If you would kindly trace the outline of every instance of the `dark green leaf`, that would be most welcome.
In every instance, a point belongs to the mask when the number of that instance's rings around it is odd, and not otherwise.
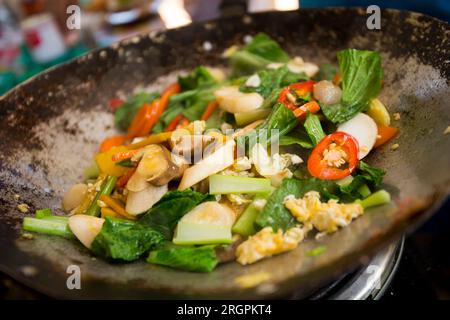
[[[154,248],[164,241],[164,237],[158,232],[147,226],[130,221],[108,217],[107,216],[101,230],[92,243],[91,250],[97,255],[110,258],[131,261],[138,259],[143,254]]]
[[[354,178],[350,184],[345,186],[340,187],[342,193],[346,201],[352,201],[356,199],[360,199],[361,196],[358,190],[364,185],[366,184],[373,189],[379,186],[382,182],[385,172],[384,170],[377,168],[371,166],[362,161],[359,161],[358,167],[355,173]]]
[[[318,81],[323,80],[327,80],[331,81],[337,73],[338,73],[339,69],[336,65],[328,64],[322,64],[319,69],[319,71],[316,77],[314,78]]]
[[[321,180],[313,178],[302,180],[292,179],[284,179],[280,187],[273,192],[263,210],[256,220],[256,223],[262,228],[271,226],[275,231],[281,229],[285,231],[298,223],[296,220],[285,207],[283,203],[285,197],[289,195],[294,195],[296,198],[303,197],[306,192],[313,190],[318,191],[321,195],[322,200],[326,201],[331,198],[336,198],[335,194],[338,192],[338,186],[333,181]]]
[[[262,69],[269,64],[275,62],[286,62],[289,60],[289,56],[283,51],[277,43],[264,33],[260,33],[253,38],[251,42],[246,45],[243,49],[238,51],[231,56],[230,61],[232,68],[232,74],[235,76],[239,75],[250,74],[258,70]]]
[[[352,118],[359,112],[365,111],[370,100],[378,95],[381,89],[381,81],[383,77],[383,73],[381,65],[381,57],[377,52],[352,49],[347,49],[337,53],[340,71],[342,78],[342,85],[343,95],[340,103],[333,105],[321,105],[322,113],[331,121],[335,123],[342,123]]]
[[[210,200],[212,196],[187,189],[182,191],[171,191],[167,193],[150,209],[146,212],[138,222],[139,223],[161,232],[168,241],[172,239],[173,232],[179,220],[190,210],[202,202]]]
[[[289,57],[285,51],[272,39],[268,35],[263,33],[259,33],[244,47],[244,51],[246,51],[254,54],[270,61],[277,62],[287,62],[289,59]]]
[[[132,121],[135,115],[141,106],[145,103],[150,103],[154,100],[159,97],[159,93],[147,93],[143,92],[131,96],[116,110],[115,115],[115,125],[120,128],[124,130],[128,128]]]
[[[216,82],[215,78],[211,75],[207,68],[203,66],[199,66],[192,71],[192,72],[185,76],[178,77],[178,81],[183,91],[188,90],[192,90],[201,87],[209,86],[215,84]]]
[[[318,116],[314,114],[310,113],[309,112],[304,123],[304,126],[314,146],[318,144],[325,136],[325,134],[323,130]]]
[[[277,103],[268,117],[263,123],[250,133],[244,136],[238,137],[238,145],[240,148],[246,146],[246,150],[250,150],[256,143],[260,143],[265,146],[278,142],[280,138],[290,132],[297,124],[297,120],[292,111],[280,103]]]
[[[167,244],[167,245],[154,251],[150,252],[147,262],[167,266],[178,269],[196,272],[211,272],[216,266],[218,262],[214,247],[216,247],[211,245],[195,247],[191,246],[179,246],[171,244]]]

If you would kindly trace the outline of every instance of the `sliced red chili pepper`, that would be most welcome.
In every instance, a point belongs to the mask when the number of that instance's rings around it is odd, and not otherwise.
[[[335,133],[328,135],[320,141],[318,145],[313,150],[308,160],[308,171],[313,176],[323,180],[338,180],[350,175],[356,168],[358,163],[358,144],[354,137],[344,132],[335,132]],[[325,159],[324,151],[333,152],[330,146],[332,143],[336,144],[337,151],[344,151],[346,156],[345,163],[338,166],[334,165],[329,165],[329,160]]]
[[[292,95],[293,91],[298,98],[312,92],[315,82],[311,80],[302,82],[293,84],[288,86],[284,88],[280,94],[278,101],[283,104],[288,108],[292,110],[296,109],[299,105],[292,99],[296,99],[296,97]]]
[[[119,98],[114,98],[109,101],[109,106],[110,108],[114,113],[124,102],[125,101]]]
[[[167,132],[174,131],[183,119],[185,119],[185,117],[181,114],[177,116],[168,124],[169,125],[165,128],[165,132]]]

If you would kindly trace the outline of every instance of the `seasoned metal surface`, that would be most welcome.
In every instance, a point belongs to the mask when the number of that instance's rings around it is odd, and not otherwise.
[[[258,298],[281,297],[294,290],[305,296],[317,287],[349,270],[365,260],[379,248],[430,216],[448,193],[450,183],[450,136],[442,133],[450,123],[449,101],[450,57],[450,28],[447,24],[419,14],[388,10],[382,12],[382,30],[367,31],[365,11],[360,9],[322,9],[280,13],[268,13],[225,19],[171,31],[134,38],[112,47],[93,52],[79,59],[41,74],[0,98],[0,151],[0,269],[29,286],[55,297],[72,298],[147,298],[181,297],[198,298]],[[336,50],[350,47],[380,51],[383,58],[385,84],[381,97],[391,111],[401,113],[401,119],[394,124],[402,130],[396,141],[400,147],[393,152],[388,144],[366,159],[369,163],[382,167],[387,171],[386,187],[393,195],[396,204],[372,209],[348,227],[319,241],[311,239],[301,244],[297,250],[245,267],[232,263],[222,265],[210,274],[189,273],[139,262],[130,264],[112,263],[91,256],[80,244],[63,239],[40,235],[29,241],[20,236],[22,214],[16,208],[19,203],[29,203],[32,213],[35,208],[50,207],[59,210],[60,197],[69,186],[81,179],[82,170],[89,162],[101,139],[113,133],[112,118],[106,107],[108,100],[120,94],[129,94],[138,87],[163,86],[180,71],[195,67],[199,64],[214,65],[225,64],[220,55],[226,47],[243,41],[245,35],[266,31],[293,55],[298,55],[318,63],[334,61]],[[81,267],[82,290],[68,290],[66,286],[66,268],[73,263]],[[236,278],[256,275],[266,280],[257,286],[242,288]],[[319,257],[310,257],[305,253],[320,244],[328,248]],[[212,43],[212,50],[204,51],[204,41]]]

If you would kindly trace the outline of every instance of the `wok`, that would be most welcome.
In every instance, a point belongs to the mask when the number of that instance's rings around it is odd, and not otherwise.
[[[378,250],[404,233],[412,230],[436,211],[449,193],[450,177],[450,137],[442,132],[450,123],[450,59],[450,27],[445,23],[421,14],[391,10],[382,10],[381,30],[367,31],[365,10],[334,8],[291,12],[274,12],[225,18],[170,31],[139,36],[94,52],[41,74],[12,90],[0,99],[0,206],[0,270],[36,290],[57,298],[273,298],[284,297],[296,290],[296,297],[307,297],[312,291],[363,263]],[[61,196],[69,186],[82,179],[82,168],[88,165],[101,140],[114,132],[112,118],[106,107],[108,100],[121,94],[129,94],[136,88],[151,85],[159,88],[172,81],[177,73],[200,65],[224,65],[221,55],[225,48],[242,41],[244,37],[261,31],[277,39],[289,53],[317,63],[335,62],[336,50],[352,47],[379,51],[382,55],[386,81],[380,99],[388,104],[390,112],[401,112],[401,120],[393,124],[401,129],[396,152],[386,145],[368,157],[367,162],[386,169],[385,187],[393,194],[394,204],[373,209],[347,227],[320,240],[309,239],[293,251],[244,267],[233,262],[221,265],[211,274],[190,273],[148,264],[143,261],[129,264],[115,263],[92,257],[84,247],[74,241],[37,234],[31,241],[21,236],[21,221],[24,215],[17,208],[18,203],[29,203],[31,210],[48,207],[59,210]],[[78,265],[81,271],[81,290],[69,290],[66,285],[68,265]],[[244,287],[236,278],[255,274],[266,280],[261,283]],[[317,257],[308,256],[308,252],[319,245],[326,246],[326,251]],[[212,44],[212,50],[205,50],[205,40]]]

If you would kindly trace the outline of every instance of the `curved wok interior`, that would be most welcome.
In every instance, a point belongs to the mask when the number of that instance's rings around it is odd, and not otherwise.
[[[450,136],[442,134],[450,123],[449,100],[450,56],[450,28],[446,24],[422,15],[389,10],[382,12],[382,30],[367,31],[365,11],[357,9],[328,9],[281,13],[269,13],[210,22],[160,34],[145,35],[93,53],[45,73],[18,87],[0,99],[0,147],[2,151],[0,155],[0,269],[34,288],[56,297],[113,298],[213,297],[253,298],[279,297],[295,289],[300,291],[299,296],[306,296],[311,290],[348,270],[406,228],[409,223],[422,220],[429,214],[423,210],[439,203],[445,196],[450,184]],[[191,69],[200,64],[213,66],[224,64],[220,56],[224,49],[236,43],[241,43],[245,35],[265,31],[292,55],[299,55],[314,63],[335,62],[335,51],[346,48],[377,50],[382,55],[385,78],[381,99],[387,103],[391,112],[400,112],[403,118],[398,123],[401,133],[397,140],[399,147],[395,152],[385,146],[367,159],[371,163],[386,170],[385,186],[396,200],[395,204],[373,209],[347,227],[321,240],[327,251],[318,257],[310,257],[305,253],[318,245],[316,240],[307,240],[294,251],[244,267],[232,262],[222,265],[210,274],[189,273],[140,262],[129,264],[113,264],[93,257],[80,244],[64,239],[37,234],[32,241],[20,238],[22,214],[16,207],[23,202],[30,204],[32,210],[45,207],[59,208],[62,192],[82,177],[79,168],[87,166],[100,141],[114,132],[112,118],[106,107],[107,101],[119,92],[129,94],[137,87],[154,86],[163,87],[181,70]],[[68,290],[66,286],[66,268],[73,264],[80,265],[82,276],[82,290]],[[267,280],[257,287],[242,288],[235,278],[259,273]],[[203,50],[204,41],[212,42],[212,51]],[[34,266],[36,273],[23,272],[25,266]],[[19,203],[14,194],[21,195]]]

